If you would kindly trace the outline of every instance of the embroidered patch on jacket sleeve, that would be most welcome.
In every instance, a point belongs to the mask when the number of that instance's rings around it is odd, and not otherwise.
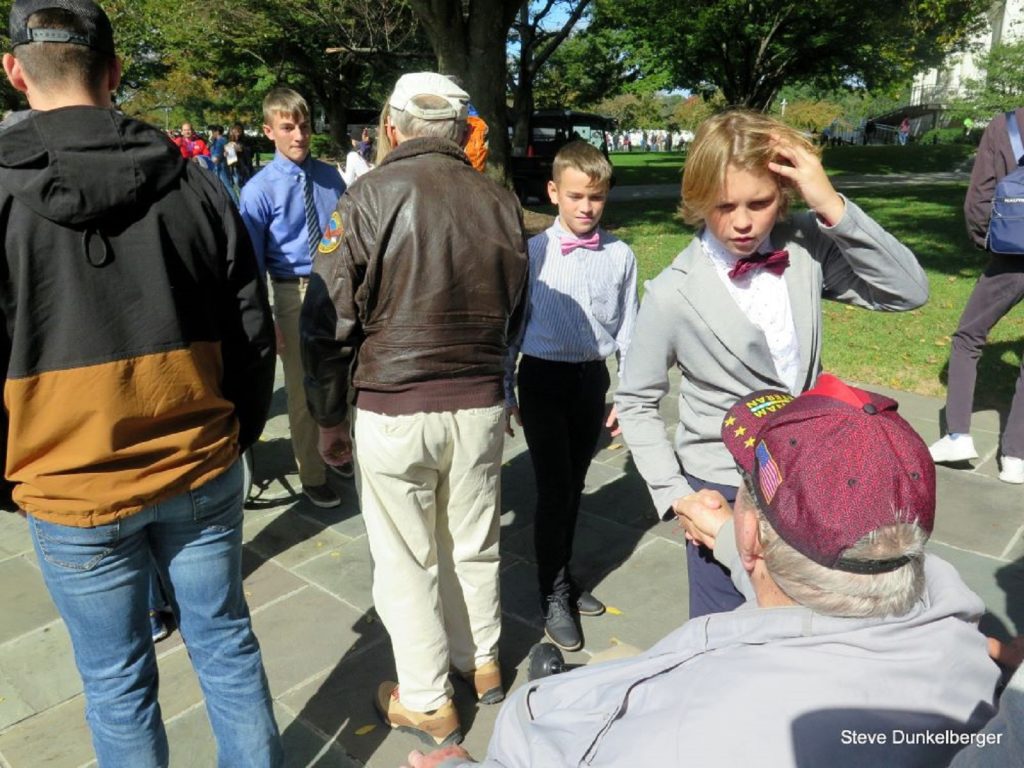
[[[340,245],[344,232],[344,228],[339,211],[335,210],[331,214],[329,221],[317,249],[319,254],[327,254],[336,250]]]

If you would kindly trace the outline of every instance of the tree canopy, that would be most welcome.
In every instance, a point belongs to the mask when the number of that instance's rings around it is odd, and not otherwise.
[[[993,114],[1017,108],[1024,104],[1024,40],[1012,43],[996,46],[986,55],[979,57],[978,65],[984,74],[979,80],[968,83],[971,96],[968,102],[957,104],[954,110],[959,118],[970,117],[975,120],[987,121]]]
[[[620,31],[626,49],[633,55],[651,59],[649,68],[668,67],[673,86],[709,93],[720,89],[728,103],[762,109],[770,105],[784,84],[810,82],[833,85],[854,81],[871,88],[909,79],[915,70],[935,65],[985,23],[984,14],[991,0],[835,0],[825,3],[778,0],[661,0],[596,0],[594,26]]]

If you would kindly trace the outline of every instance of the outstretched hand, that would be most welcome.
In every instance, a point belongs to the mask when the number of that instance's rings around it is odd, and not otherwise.
[[[732,510],[722,494],[714,490],[703,489],[678,499],[673,503],[673,510],[680,524],[684,528],[687,539],[713,549],[720,529],[732,516]]]
[[[773,135],[772,145],[778,156],[787,162],[769,162],[768,169],[791,182],[808,206],[814,210],[828,225],[834,225],[841,219],[845,209],[845,203],[831,183],[818,157],[806,148],[792,143],[777,135]]]

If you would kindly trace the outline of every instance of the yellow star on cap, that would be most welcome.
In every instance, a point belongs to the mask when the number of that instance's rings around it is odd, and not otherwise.
[[[724,425],[727,427],[731,427],[735,422],[735,418],[734,416],[730,416],[725,420]]]
[[[748,448],[753,447],[755,443],[755,439],[752,437],[747,439],[744,443],[744,447]]]
[[[734,431],[734,435],[735,437],[739,437],[746,433],[746,431],[745,427],[741,426]]]

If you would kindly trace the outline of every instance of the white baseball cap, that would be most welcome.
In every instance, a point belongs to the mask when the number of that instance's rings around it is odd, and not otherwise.
[[[389,99],[389,105],[394,109],[406,112],[414,117],[425,120],[444,120],[466,118],[469,100],[469,94],[447,77],[433,72],[408,73],[399,78]],[[441,97],[448,101],[449,108],[425,109],[411,102],[414,97],[421,95],[432,95]]]

